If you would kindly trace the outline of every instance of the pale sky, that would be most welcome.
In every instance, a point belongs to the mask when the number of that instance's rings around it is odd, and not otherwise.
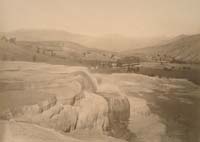
[[[100,35],[114,33],[130,36],[166,36],[184,34],[200,33],[200,0],[0,0],[0,31],[8,31],[20,29],[60,29],[77,33],[93,35]]]

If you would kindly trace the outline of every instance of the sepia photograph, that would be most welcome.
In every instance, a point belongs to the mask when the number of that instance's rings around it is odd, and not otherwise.
[[[200,0],[0,0],[0,142],[200,142]]]

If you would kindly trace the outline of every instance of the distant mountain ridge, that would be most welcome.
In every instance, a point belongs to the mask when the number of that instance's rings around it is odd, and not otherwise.
[[[86,38],[88,37],[84,35],[76,34],[72,33],[61,30],[57,30],[45,29],[44,30],[38,29],[22,29],[14,31],[6,33],[5,34],[6,36],[11,37],[16,37],[18,41],[76,41],[81,40]]]
[[[148,46],[158,45],[159,44],[169,39],[166,37],[144,38],[133,38],[124,36],[117,34],[109,34],[101,36],[91,36],[73,33],[62,30],[48,30],[32,29],[34,30],[28,29],[20,29],[22,30],[17,30],[12,32],[6,33],[5,32],[6,36],[11,37],[16,37],[18,41],[70,41],[75,42],[90,48],[94,48],[103,50],[119,52],[132,49],[141,48]]]

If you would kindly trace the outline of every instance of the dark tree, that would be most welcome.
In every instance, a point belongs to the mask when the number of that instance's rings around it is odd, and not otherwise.
[[[10,38],[9,41],[10,43],[15,44],[16,44],[16,38]]]

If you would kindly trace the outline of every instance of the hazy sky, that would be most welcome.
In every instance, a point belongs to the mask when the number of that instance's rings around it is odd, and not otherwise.
[[[111,33],[117,33],[129,36],[159,36],[185,34],[200,33],[200,0],[0,0],[0,31],[6,31],[20,29],[63,29],[72,32],[95,35],[99,35]]]

